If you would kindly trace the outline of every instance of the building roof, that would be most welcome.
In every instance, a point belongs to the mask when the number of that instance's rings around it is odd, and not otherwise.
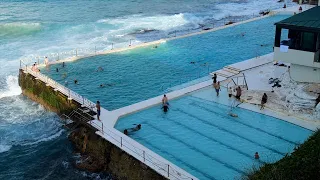
[[[317,6],[301,13],[295,15],[274,24],[278,27],[282,27],[283,28],[300,30],[316,32],[320,32],[320,6]]]

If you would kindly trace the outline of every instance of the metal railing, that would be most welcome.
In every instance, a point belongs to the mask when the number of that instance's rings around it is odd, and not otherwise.
[[[94,122],[95,121],[90,121],[89,123],[99,130],[100,135],[118,147],[134,157],[150,167],[163,176],[169,179],[179,179],[183,180],[184,179],[195,180],[198,179],[190,175],[180,168],[171,163],[152,151],[140,144],[134,140],[115,129],[104,126]]]
[[[98,129],[98,135],[102,136],[102,137],[137,159],[145,164],[157,172],[161,175],[169,179],[177,179],[182,180],[186,179],[193,180],[197,180],[197,178],[191,175],[177,166],[171,163],[162,157],[137,142],[119,131],[112,127],[108,127],[104,126],[102,122],[98,123],[94,121],[87,122],[94,127]],[[69,100],[74,100],[93,111],[97,110],[94,103],[75,92],[66,87],[62,85],[50,78],[38,72],[33,71],[27,64],[20,60],[20,69],[22,69],[26,72],[50,86],[56,91],[60,92],[67,96]],[[71,112],[75,114],[75,111]],[[70,116],[65,117],[71,117]]]

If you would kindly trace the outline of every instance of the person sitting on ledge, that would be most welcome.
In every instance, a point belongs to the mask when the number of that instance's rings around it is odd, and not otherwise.
[[[141,124],[136,125],[134,128],[125,129],[124,131],[124,134],[127,135],[128,135],[130,131],[130,133],[137,131],[141,129]]]

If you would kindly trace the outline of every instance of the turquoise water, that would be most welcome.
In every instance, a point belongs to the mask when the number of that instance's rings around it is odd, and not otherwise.
[[[104,108],[111,110],[125,106],[162,94],[169,88],[206,75],[227,65],[238,62],[269,53],[273,52],[274,30],[274,23],[289,16],[273,16],[264,19],[247,23],[213,32],[170,41],[159,45],[157,48],[149,47],[126,51],[119,53],[112,54],[87,58],[71,63],[66,63],[66,67],[62,69],[61,64],[53,65],[48,69],[43,69],[43,73],[48,75],[62,84],[67,81],[68,87],[93,101],[99,100]],[[104,68],[104,72],[95,72],[99,66]],[[79,80],[77,85],[73,84],[74,79]],[[101,88],[98,86],[103,83],[107,86]],[[60,69],[59,73],[56,72],[56,68]],[[65,73],[66,78],[62,77]],[[193,65],[189,62],[195,62]]]
[[[230,107],[213,102],[207,98],[202,98],[196,97],[193,94],[170,102],[170,108],[168,113],[164,114],[159,106],[154,107],[122,118],[118,121],[115,127],[121,131],[134,126],[134,124],[142,124],[142,129],[128,135],[137,141],[200,179],[230,179],[239,178],[248,172],[254,166],[258,166],[264,163],[275,162],[293,151],[294,147],[304,142],[312,132],[308,130],[275,118],[250,111],[242,109],[236,109],[232,112],[236,114],[240,117],[235,118],[228,115]],[[260,161],[254,159],[255,152],[259,152],[260,157]]]
[[[202,26],[211,27],[213,23],[217,26],[222,24],[225,19],[251,18],[253,13],[257,14],[260,10],[268,8],[272,9],[281,8],[283,4],[272,0],[249,0],[245,1],[229,0],[203,0],[191,1],[177,0],[173,1],[155,0],[136,0],[132,1],[124,0],[42,0],[0,0],[0,7],[0,112],[0,179],[101,179],[109,179],[108,174],[92,173],[79,170],[74,166],[75,161],[79,160],[79,155],[74,153],[74,150],[67,138],[68,133],[63,128],[57,115],[46,110],[38,104],[22,95],[17,80],[20,59],[33,59],[39,56],[50,56],[54,53],[69,51],[76,48],[92,49],[96,46],[98,50],[111,48],[113,42],[115,47],[128,46],[129,39],[133,39],[133,43],[153,40],[170,36],[175,32],[179,35],[201,30]]]

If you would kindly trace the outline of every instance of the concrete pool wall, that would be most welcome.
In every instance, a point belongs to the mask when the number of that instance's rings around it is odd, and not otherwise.
[[[78,51],[76,48],[71,54],[71,56],[63,59],[59,59],[59,52],[58,54],[56,58],[57,58],[57,60],[51,61],[50,64],[57,64],[65,62],[71,62],[86,58],[95,56],[104,55],[121,52],[150,46],[156,46],[162,43],[169,41],[188,37],[198,35],[212,32],[231,27],[247,23],[254,21],[263,19],[271,16],[278,15],[292,15],[295,13],[293,12],[298,12],[298,8],[294,7],[286,9],[282,10],[282,9],[271,11],[269,14],[252,18],[242,21],[238,22],[234,22],[231,24],[225,24],[221,26],[206,30],[201,30],[203,31],[188,34],[180,36],[167,38],[158,40],[157,41],[145,42],[139,44],[133,45],[130,44],[128,47],[124,47],[115,49],[108,50],[96,51],[95,49],[90,52],[86,53],[86,55],[78,55]],[[21,60],[25,64],[31,65],[36,61],[34,60],[24,59],[26,60]],[[45,66],[44,61],[40,61],[38,56],[37,62],[38,60],[39,67],[41,67]],[[312,6],[311,6],[307,8],[314,7]],[[60,53],[61,55],[64,53]]]

